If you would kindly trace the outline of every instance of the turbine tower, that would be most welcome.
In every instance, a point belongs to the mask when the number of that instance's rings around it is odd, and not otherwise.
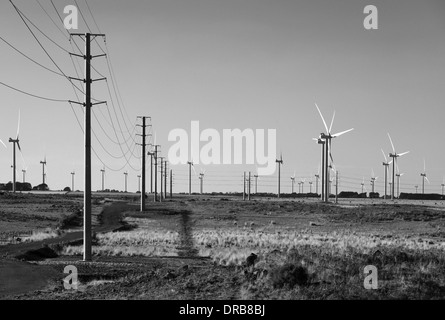
[[[353,128],[340,132],[336,134],[331,134],[331,131],[333,124],[335,116],[335,110],[332,118],[331,123],[329,129],[324,118],[317,104],[315,104],[318,111],[323,122],[324,126],[326,130],[326,133],[321,133],[319,138],[325,141],[325,161],[324,166],[325,176],[324,178],[325,182],[325,202],[329,202],[329,186],[330,182],[329,177],[329,156],[333,163],[333,158],[330,150],[331,148],[331,140],[353,130]]]
[[[396,172],[397,184],[397,198],[401,197],[400,196],[400,177],[404,175],[404,173],[400,173],[399,170],[398,164],[397,166],[396,164],[397,174]]]
[[[372,192],[373,194],[375,191],[375,182],[378,178],[377,176],[376,178],[373,170],[372,168],[371,180]]]
[[[442,190],[442,197],[444,194],[445,180],[445,176],[443,179],[443,183],[441,184]]]
[[[26,180],[25,175],[26,177],[26,169],[22,169],[23,178],[23,182],[24,184]]]
[[[384,167],[384,199],[387,199],[387,183],[388,185],[387,177],[388,169],[389,165],[393,162],[388,162],[388,160],[384,151],[381,148],[382,153],[384,157],[385,161],[383,162],[382,163]]]
[[[40,164],[42,164],[42,180],[43,180],[42,184],[45,184],[45,176],[46,178],[45,169],[46,164],[47,166],[46,156],[45,154],[44,161],[40,161]]]
[[[16,190],[16,144],[18,148],[21,153],[21,149],[19,141],[19,137],[20,121],[20,110],[19,112],[18,121],[17,134],[15,139],[9,138],[9,142],[12,143],[13,143],[13,191],[15,194]]]
[[[203,192],[203,183],[205,172],[204,170],[203,173],[202,171],[199,175],[200,183],[200,193],[202,196]]]
[[[409,153],[409,151],[398,154],[396,152],[394,145],[390,136],[388,132],[388,136],[392,147],[393,153],[390,153],[389,156],[393,159],[392,162],[393,166],[392,173],[392,188],[391,197],[392,201],[394,199],[395,189],[395,167],[397,159],[397,158]]]
[[[141,175],[137,175],[138,181],[138,192],[141,192],[140,189]]]
[[[192,161],[188,161],[187,163],[189,166],[189,195],[191,195],[191,172],[193,165],[193,159]]]
[[[426,170],[426,163],[424,158],[424,169],[423,173],[420,174],[420,175],[422,178],[422,194],[424,194],[424,186],[425,178],[429,184],[430,183],[427,177]]]
[[[290,177],[291,181],[291,194],[295,193],[294,192],[295,176],[295,172],[294,170],[294,175]]]
[[[125,180],[125,194],[127,191],[127,182],[128,172],[124,172]]]
[[[255,176],[254,174],[255,182],[255,194],[257,194],[257,187],[258,177],[259,177],[257,173]]]
[[[74,192],[74,180],[75,172],[74,169],[72,173],[71,171],[72,179],[72,187],[71,191]]]
[[[102,179],[102,193],[105,189],[104,188],[104,179],[105,171],[105,167],[102,167],[104,168],[99,171],[101,171]]]
[[[281,167],[282,163],[283,165],[282,154],[280,154],[280,160],[276,159],[276,163],[278,164],[278,198],[280,198],[280,183]]]

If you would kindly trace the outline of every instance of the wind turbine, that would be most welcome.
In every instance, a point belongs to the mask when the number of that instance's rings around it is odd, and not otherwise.
[[[254,175],[255,181],[255,194],[257,194],[257,184],[259,176],[260,175],[256,174]]]
[[[295,172],[294,170],[294,175],[290,177],[291,181],[291,194],[295,193],[294,192],[295,176]]]
[[[304,193],[304,185],[305,179],[302,179],[300,180],[301,184],[301,193],[305,194]]]
[[[331,142],[332,138],[335,138],[340,136],[353,130],[353,128],[335,134],[331,134],[331,132],[335,116],[335,110],[332,118],[331,123],[329,129],[324,118],[317,104],[315,103],[317,109],[323,122],[324,126],[326,130],[326,133],[321,133],[319,138],[325,141],[325,161],[324,165],[325,175],[324,179],[325,181],[325,202],[329,202],[329,160],[328,160],[330,156],[332,162],[333,162],[333,158],[330,151],[331,147]]]
[[[40,164],[42,164],[42,180],[43,180],[42,184],[45,184],[45,176],[46,178],[45,169],[46,164],[47,166],[46,156],[45,154],[44,161],[40,161]]]
[[[443,183],[441,184],[442,190],[442,197],[444,194],[445,180],[445,176],[443,179]]]
[[[372,193],[374,193],[375,187],[375,182],[378,178],[377,176],[376,178],[373,170],[372,168],[371,183],[372,189]]]
[[[318,194],[318,183],[320,176],[319,177],[320,166],[318,166],[318,170],[316,176],[315,174],[316,182],[316,194]]]
[[[74,192],[74,179],[75,173],[74,169],[71,173],[72,177],[72,187],[71,191]]]
[[[425,178],[429,184],[430,183],[427,177],[426,170],[426,163],[424,158],[424,169],[423,173],[420,174],[421,177],[422,175],[422,194],[424,194],[424,184]]]
[[[384,199],[387,199],[387,183],[388,185],[387,178],[388,169],[389,165],[393,162],[388,162],[388,160],[384,151],[381,149],[383,155],[385,160],[382,164],[383,164],[384,168]]]
[[[105,189],[104,188],[104,179],[105,171],[105,167],[102,167],[104,168],[100,170],[102,174],[102,193]]]
[[[278,198],[280,198],[280,183],[281,167],[282,163],[283,165],[282,152],[280,155],[280,160],[276,159],[276,163],[278,164]]]
[[[313,184],[312,179],[310,182],[309,180],[310,190],[310,194],[312,194],[312,182]]]
[[[199,174],[200,184],[200,193],[202,196],[203,192],[203,182],[205,174],[205,169],[204,172],[201,168],[201,173]]]
[[[399,168],[397,164],[396,163],[397,174],[396,172],[397,182],[397,198],[401,197],[400,196],[400,177],[404,175],[404,173],[400,173],[399,170]]]
[[[388,136],[392,147],[393,153],[390,153],[389,155],[393,160],[392,179],[392,186],[391,199],[394,199],[395,179],[395,167],[397,159],[397,158],[409,153],[409,151],[398,154],[396,152],[394,145],[390,136],[388,132]]]
[[[191,173],[192,167],[195,172],[196,175],[196,172],[194,168],[193,159],[192,160],[187,162],[187,163],[189,166],[189,195],[191,195]]]
[[[20,110],[19,112],[18,119],[18,123],[16,139],[9,138],[9,142],[12,143],[13,143],[13,191],[15,194],[16,190],[16,144],[18,148],[21,153],[21,149],[19,141],[20,120]]]
[[[125,177],[125,191],[124,191],[126,194],[127,190],[127,182],[128,172],[125,172],[123,173]]]

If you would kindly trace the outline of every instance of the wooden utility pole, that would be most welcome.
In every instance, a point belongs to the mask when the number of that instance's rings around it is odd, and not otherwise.
[[[164,160],[163,162],[164,157],[159,157],[160,161],[160,202],[162,202],[163,198],[163,164]]]
[[[84,37],[85,43],[85,54],[84,56],[72,53],[69,54],[83,58],[85,61],[85,79],[69,78],[72,79],[81,81],[85,83],[85,102],[82,104],[85,108],[84,117],[84,130],[85,134],[84,139],[85,152],[84,157],[85,166],[84,209],[84,256],[83,254],[84,261],[91,261],[92,251],[91,242],[92,238],[91,221],[91,109],[93,105],[100,104],[106,102],[100,102],[92,104],[91,99],[91,85],[93,81],[106,80],[105,78],[94,80],[91,79],[91,60],[94,58],[107,55],[105,54],[94,56],[91,55],[91,41],[95,39],[97,36],[104,37],[106,36],[103,34],[93,34],[88,33],[84,34],[70,34],[70,36],[77,36]],[[79,103],[77,102],[69,101],[72,103]]]
[[[246,196],[246,173],[244,170],[243,175],[243,200],[245,200]]]
[[[248,199],[250,202],[251,198],[251,173],[249,170],[248,183],[249,183],[248,186]]]

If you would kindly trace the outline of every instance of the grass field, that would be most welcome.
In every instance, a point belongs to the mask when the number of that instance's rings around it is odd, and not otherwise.
[[[205,196],[192,199],[185,197],[162,203],[149,203],[144,213],[127,210],[123,215],[128,231],[112,232],[97,235],[93,251],[95,262],[84,271],[81,280],[83,290],[75,293],[63,291],[54,283],[52,289],[44,292],[42,298],[59,299],[119,298],[142,299],[212,299],[219,298],[242,299],[444,299],[445,293],[445,204],[438,202],[402,202],[395,204],[381,200],[344,200],[337,204],[322,204],[315,200],[291,200],[259,199],[249,202],[234,198]],[[59,249],[59,258],[39,262],[59,269],[69,261],[82,268],[86,267],[77,262],[82,253],[82,247],[78,245],[65,245]],[[378,290],[364,289],[365,268],[369,264],[378,268]],[[258,257],[250,265],[248,257],[253,253]],[[34,298],[25,294],[18,298]]]

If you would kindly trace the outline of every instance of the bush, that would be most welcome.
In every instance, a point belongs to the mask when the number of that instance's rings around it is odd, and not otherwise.
[[[271,281],[274,288],[283,288],[285,285],[292,289],[295,285],[302,286],[307,284],[309,277],[307,270],[303,266],[292,263],[287,263],[282,266],[276,268],[271,271],[270,276]]]

